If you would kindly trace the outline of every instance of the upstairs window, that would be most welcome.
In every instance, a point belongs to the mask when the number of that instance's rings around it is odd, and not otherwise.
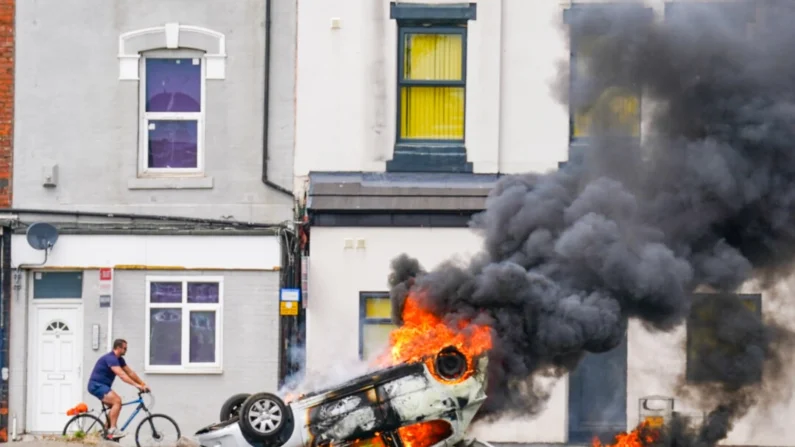
[[[203,151],[204,103],[204,70],[202,57],[180,57],[148,56],[143,58],[142,95],[142,123],[140,160],[141,172],[149,174],[190,174],[202,172],[204,167]]]
[[[437,4],[390,2],[390,16],[397,24],[397,48],[396,137],[393,158],[386,163],[386,171],[394,172],[473,172],[472,162],[468,160],[465,146],[467,58],[467,28],[469,20],[476,20],[477,3]]]
[[[622,86],[607,86],[596,91],[588,85],[591,75],[588,70],[589,59],[595,47],[600,41],[600,35],[576,35],[573,39],[573,47],[571,59],[572,73],[572,93],[573,103],[571,112],[572,130],[572,140],[596,135],[608,135],[640,138],[640,95],[638,90],[633,89]]]
[[[399,34],[400,41],[399,48],[399,142],[454,142],[463,144],[465,119],[466,74],[465,56],[466,52],[466,27],[448,26],[437,26],[433,27],[401,27]]]
[[[625,20],[636,22],[654,20],[654,10],[641,5],[598,3],[575,3],[564,11],[564,21],[569,25],[570,47],[570,141],[575,142],[597,136],[635,140],[641,137],[641,90],[639,86],[631,82],[615,80],[611,83],[603,79],[597,79],[590,70],[592,58],[600,57],[599,50],[602,45],[609,44],[608,39],[616,38],[611,32],[611,24]]]

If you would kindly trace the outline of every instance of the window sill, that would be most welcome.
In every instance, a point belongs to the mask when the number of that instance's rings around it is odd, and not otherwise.
[[[214,184],[214,177],[145,177],[143,178],[136,178],[128,180],[128,189],[135,190],[175,189],[212,189]]]
[[[204,375],[219,374],[223,374],[223,369],[218,367],[197,367],[193,368],[163,369],[155,367],[144,367],[144,373],[149,374],[176,375],[195,375],[199,374]]]
[[[387,161],[386,170],[390,172],[409,172],[472,173],[473,169],[472,163],[467,161],[466,147],[460,143],[399,143],[395,145],[393,160]]]

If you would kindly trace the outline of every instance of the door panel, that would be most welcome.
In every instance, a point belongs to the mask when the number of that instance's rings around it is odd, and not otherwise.
[[[82,375],[81,366],[82,356],[80,338],[82,334],[80,313],[81,306],[64,307],[55,308],[49,307],[36,307],[35,313],[36,361],[36,380],[34,392],[34,432],[61,432],[68,419],[66,411],[81,401],[82,393]]]
[[[588,354],[574,371],[570,374],[569,387],[569,443],[585,443],[590,444],[594,436],[598,436],[604,443],[614,443],[613,436],[627,429],[627,341],[626,336],[619,346],[608,352],[599,354]]]

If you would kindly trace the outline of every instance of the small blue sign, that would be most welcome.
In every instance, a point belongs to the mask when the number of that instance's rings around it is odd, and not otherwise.
[[[301,293],[300,289],[296,288],[281,288],[280,291],[280,302],[299,302]]]

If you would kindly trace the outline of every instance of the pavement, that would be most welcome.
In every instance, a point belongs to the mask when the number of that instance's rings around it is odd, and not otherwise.
[[[36,438],[38,439],[25,439],[12,443],[18,445],[18,447],[77,447],[81,446],[92,447],[121,447],[125,447],[125,443],[121,444],[109,441],[89,442],[67,441]],[[585,446],[562,444],[542,444],[492,443],[493,447],[585,447]],[[198,444],[187,438],[182,438],[172,447],[198,447]],[[170,446],[157,444],[161,447],[168,447]],[[134,439],[130,445],[135,446]]]
[[[101,440],[96,440],[68,441],[61,439],[56,435],[44,435],[40,436],[24,435],[19,441],[13,441],[9,444],[16,444],[20,447],[78,447],[82,446],[91,447],[126,447],[135,446],[134,436],[129,435],[116,442]],[[494,447],[591,447],[586,445],[572,444],[532,443],[489,443]],[[194,440],[182,436],[173,446],[156,444],[161,447],[200,447]]]
[[[119,442],[115,442],[98,439],[94,440],[77,440],[69,441],[61,439],[56,435],[46,436],[37,436],[25,435],[18,441],[12,441],[7,444],[15,444],[19,447],[78,447],[82,446],[91,447],[120,447],[135,446],[134,436],[128,435]],[[188,438],[182,437],[173,446],[169,446],[164,444],[155,444],[161,447],[199,447],[195,441]]]

